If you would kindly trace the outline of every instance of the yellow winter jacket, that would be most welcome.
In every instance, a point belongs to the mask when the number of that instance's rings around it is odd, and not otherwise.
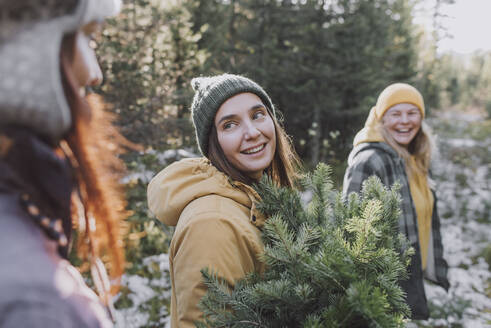
[[[232,181],[223,173],[219,171],[205,158],[195,158],[178,161],[168,166],[152,179],[147,190],[149,209],[165,224],[176,227],[170,246],[169,255],[172,291],[171,300],[171,327],[176,328],[195,327],[194,322],[202,318],[202,314],[197,305],[207,289],[202,282],[201,269],[207,267],[216,272],[233,286],[236,281],[252,271],[264,272],[264,264],[258,259],[263,250],[259,229],[264,223],[265,217],[255,209],[255,202],[260,198],[252,188],[244,184]]]

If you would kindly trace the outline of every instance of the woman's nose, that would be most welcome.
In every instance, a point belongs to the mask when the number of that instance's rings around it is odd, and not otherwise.
[[[254,124],[251,123],[246,126],[246,128],[245,135],[246,139],[254,139],[258,137],[261,133]]]

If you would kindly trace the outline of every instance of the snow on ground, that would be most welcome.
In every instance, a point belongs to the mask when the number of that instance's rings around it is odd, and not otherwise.
[[[441,287],[427,283],[425,285],[428,299],[431,304],[432,316],[431,320],[419,322],[420,326],[427,327],[491,327],[491,300],[488,295],[491,281],[491,271],[482,255],[483,250],[490,245],[491,227],[490,211],[491,207],[491,165],[488,161],[491,150],[491,136],[482,141],[477,141],[462,135],[458,138],[442,138],[439,142],[440,153],[433,168],[438,198],[438,208],[442,225],[441,230],[444,247],[444,255],[449,265],[449,280],[451,286],[447,294]],[[469,122],[464,122],[460,124],[469,124]]]
[[[159,270],[162,275],[156,275],[149,278],[138,275],[123,275],[122,286],[129,288],[131,292],[128,296],[132,303],[131,307],[115,311],[116,313],[116,327],[126,328],[149,327],[148,326],[170,328],[170,320],[166,307],[162,305],[160,312],[158,323],[148,324],[150,320],[150,314],[146,311],[142,310],[144,304],[153,298],[157,297],[161,299],[170,299],[169,262],[167,253],[148,257],[143,260],[143,266],[153,268],[153,270]],[[165,290],[164,294],[161,290]]]
[[[141,304],[155,295],[155,293],[153,289],[149,287],[149,279],[135,275],[123,277],[122,285],[128,287],[132,292],[130,298],[135,306],[117,311],[116,316],[116,322],[118,327],[140,327],[145,325],[148,320],[149,314],[139,311],[139,307]]]

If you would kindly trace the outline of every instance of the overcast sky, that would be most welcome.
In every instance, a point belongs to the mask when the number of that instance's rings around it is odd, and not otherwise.
[[[445,5],[441,11],[449,17],[442,18],[441,23],[448,29],[448,33],[454,37],[452,38],[446,37],[439,42],[439,52],[454,51],[460,53],[469,53],[478,50],[491,50],[491,0],[456,0],[456,3],[452,5]],[[426,21],[427,23],[431,20],[429,16],[434,0],[424,0],[422,6],[424,7],[416,11],[417,18],[416,22]]]

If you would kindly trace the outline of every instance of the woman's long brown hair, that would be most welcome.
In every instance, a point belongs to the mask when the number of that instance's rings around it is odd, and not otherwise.
[[[268,113],[272,119],[274,124],[276,137],[276,149],[271,165],[266,169],[266,173],[278,186],[289,187],[294,187],[300,178],[299,170],[302,165],[293,147],[291,140],[277,120],[275,116],[270,114],[272,113],[268,107]],[[233,166],[227,159],[219,143],[216,127],[213,123],[209,137],[209,144],[207,157],[215,167],[226,174],[234,180],[250,185],[257,182],[253,179]]]
[[[79,92],[80,88],[71,69],[75,50],[75,34],[71,34],[64,37],[61,50],[61,67],[64,90],[71,110],[72,122],[72,127],[65,139],[71,151],[79,190],[79,198],[83,206],[83,211],[85,215],[85,230],[79,238],[79,253],[85,259],[96,258],[100,257],[109,269],[110,277],[117,280],[124,271],[125,262],[122,236],[123,232],[123,220],[127,215],[122,187],[118,182],[124,169],[124,165],[118,156],[121,152],[122,145],[130,145],[112,124],[113,116],[106,111],[100,98],[93,94],[85,99],[81,97]],[[117,287],[111,291],[116,292]]]

